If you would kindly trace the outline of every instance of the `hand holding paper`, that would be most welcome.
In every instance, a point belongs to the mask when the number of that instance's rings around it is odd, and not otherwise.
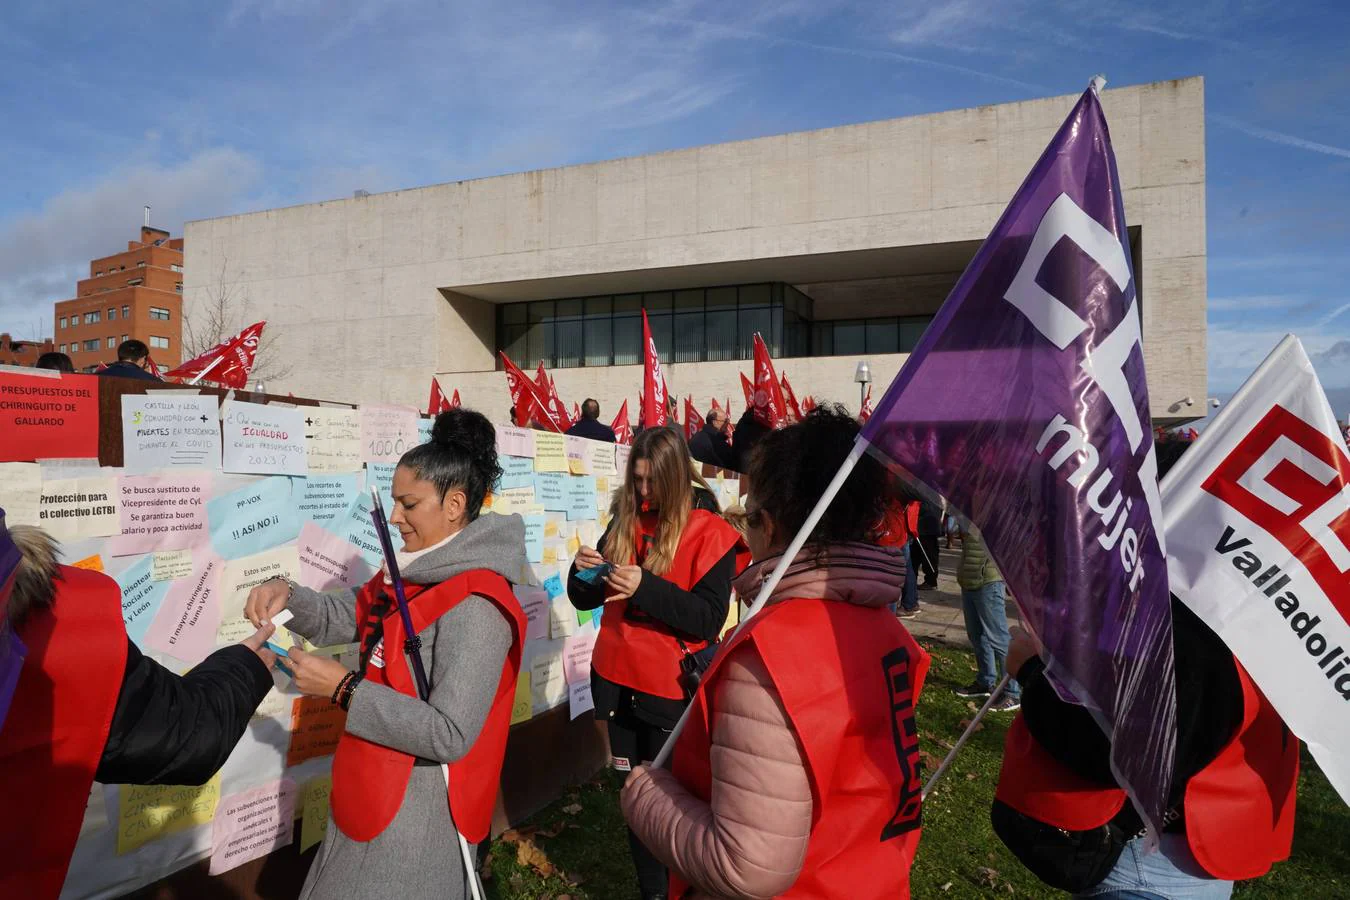
[[[276,663],[277,655],[265,645],[276,629],[273,625],[268,624],[261,627],[252,635],[241,643],[255,652],[270,671]]]
[[[290,583],[280,578],[264,582],[251,590],[245,604],[244,615],[256,627],[262,627],[265,622],[269,622],[278,627],[288,621],[294,615],[285,610],[291,591]],[[284,619],[280,618],[283,612],[287,613]]]

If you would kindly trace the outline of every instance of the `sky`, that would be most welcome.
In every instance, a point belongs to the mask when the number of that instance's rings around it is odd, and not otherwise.
[[[660,0],[653,2],[350,0],[246,0],[169,4],[10,0],[0,12],[0,93],[10,126],[0,130],[0,329],[25,337],[51,334],[50,303],[69,297],[91,258],[114,253],[135,233],[148,202],[155,224],[178,234],[188,220],[375,192],[822,127],[1079,92],[1100,71],[1113,87],[1195,75],[1206,77],[1207,195],[1210,393],[1230,394],[1287,330],[1302,338],[1341,417],[1350,412],[1350,35],[1350,4],[1340,0],[1258,0],[1106,3],[1086,0],[896,0],[866,3],[847,0]]]

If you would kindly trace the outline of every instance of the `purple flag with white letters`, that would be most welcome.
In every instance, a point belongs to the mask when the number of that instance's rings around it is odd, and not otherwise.
[[[1171,619],[1152,431],[1141,348],[1139,308],[1119,182],[1105,118],[1094,90],[1085,92],[1012,200],[865,426],[863,436],[876,456],[904,470],[942,495],[978,526],[1026,621],[1045,647],[1045,663],[1062,693],[1089,708],[1112,741],[1112,768],[1144,817],[1156,825],[1165,809],[1172,775],[1176,720]]]

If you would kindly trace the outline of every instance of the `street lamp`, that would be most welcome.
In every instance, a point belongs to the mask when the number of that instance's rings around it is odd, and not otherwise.
[[[860,409],[865,400],[865,392],[872,379],[870,368],[866,360],[858,362],[855,374],[855,382],[859,384],[860,388]]]

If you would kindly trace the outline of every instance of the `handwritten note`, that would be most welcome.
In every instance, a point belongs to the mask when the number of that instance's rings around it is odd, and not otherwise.
[[[294,407],[274,406],[229,400],[222,407],[223,470],[232,473],[304,476],[308,472],[304,412]]]
[[[217,632],[217,643],[221,645],[236,643],[252,635],[256,629],[244,616],[244,608],[249,594],[253,588],[273,578],[282,577],[298,581],[300,574],[300,562],[297,547],[290,545],[224,563],[220,583],[220,622]]]
[[[166,583],[171,587],[145,634],[145,645],[194,665],[215,649],[215,636],[219,620],[219,609],[216,600],[223,562],[208,549],[202,548],[194,552],[194,577]]]
[[[349,541],[311,522],[307,522],[302,528],[296,547],[299,557],[300,570],[297,582],[314,590],[325,591],[343,587],[353,587],[367,582],[375,574],[375,568],[367,563],[359,549]]]
[[[503,470],[503,475],[498,484],[497,491],[503,491],[534,486],[534,462],[532,458],[515,456],[499,456],[499,462]]]
[[[223,798],[214,820],[209,875],[217,875],[286,846],[292,842],[296,786],[292,780],[282,779]]]
[[[592,474],[590,445],[592,442],[584,438],[564,434],[565,453],[568,464],[568,470],[572,475]]]
[[[344,514],[361,488],[361,475],[357,473],[311,476],[293,481],[293,492],[299,495],[297,510],[302,519],[321,524],[332,523]]]
[[[193,570],[193,554],[191,550],[171,550],[151,553],[151,576],[154,581],[161,582],[171,581],[191,575]]]
[[[375,527],[372,511],[373,504],[368,493],[359,492],[344,516],[334,524],[333,531],[358,549],[363,560],[372,568],[379,568],[384,560],[379,535]]]
[[[494,497],[492,511],[500,515],[507,515],[516,514],[525,515],[537,503],[536,491],[532,488],[505,490]]]
[[[4,510],[7,525],[23,524],[35,526],[39,524],[39,503],[42,490],[41,468],[37,463],[19,462],[0,463],[0,507]]]
[[[115,478],[95,477],[84,477],[43,482],[39,500],[38,525],[58,540],[71,541],[93,537],[104,537],[119,533],[119,500]]]
[[[621,478],[626,476],[628,468],[628,464],[631,453],[631,445],[616,444],[614,448],[615,456],[615,465],[617,473]]]
[[[590,467],[588,472],[598,477],[610,477],[618,473],[615,464],[615,444],[601,441],[587,441]]]
[[[203,786],[144,786],[126,785],[119,787],[117,853],[121,855],[134,851],[150,841],[210,822],[214,816],[220,799],[220,775],[216,774]]]
[[[155,392],[143,395],[126,394],[121,397],[124,465],[128,471],[142,473],[167,468],[181,467],[217,470],[221,468],[221,436],[217,399],[210,395],[190,395]]]
[[[323,776],[305,783],[302,810],[302,825],[299,849],[302,853],[321,842],[326,834],[326,830],[329,818],[332,783],[331,776]]]
[[[144,641],[145,633],[162,605],[169,590],[168,582],[154,580],[152,558],[145,557],[117,576],[116,580],[121,590],[122,600],[122,613],[128,636],[131,640],[139,645]]]
[[[319,407],[304,409],[306,442],[306,454],[309,473],[347,473],[360,471],[362,465],[361,452],[361,418],[358,410]]]
[[[207,502],[207,511],[211,543],[217,554],[227,560],[252,555],[296,538],[300,529],[300,522],[291,493],[290,479],[273,476]]]
[[[567,502],[567,517],[569,521],[595,518],[597,502],[595,476],[584,475],[567,478],[566,488]]]
[[[106,545],[107,553],[116,556],[132,555],[159,550],[191,549],[207,539],[206,501],[211,487],[211,476],[204,474],[172,473],[158,476],[123,476],[118,481],[117,490],[120,497],[120,534],[110,539]]]
[[[568,471],[564,435],[552,432],[536,431],[534,435],[534,448],[535,470],[539,472],[555,472],[564,473]]]
[[[560,472],[543,472],[535,475],[535,495],[538,502],[543,505],[545,510],[552,511],[566,512],[568,508],[567,491],[566,483],[569,476]]]
[[[417,444],[420,445],[430,442],[432,439],[434,429],[435,417],[429,418],[418,418],[417,423]]]
[[[516,688],[514,694],[510,724],[513,725],[527,721],[532,717],[533,706],[532,702],[531,673],[528,669],[523,669],[518,673]]]
[[[535,655],[531,662],[532,705],[534,710],[541,711],[550,709],[563,701],[567,695],[567,686],[564,677],[561,652],[542,652]]]
[[[252,714],[252,718],[268,718],[287,713],[294,698],[279,690],[274,685],[265,696],[263,700]]]
[[[589,682],[591,671],[591,660],[598,631],[586,627],[565,639],[563,649],[564,671],[566,681],[570,684],[584,681]]]
[[[372,485],[377,487],[386,516],[393,513],[392,487],[395,471],[398,466],[394,463],[368,463],[366,467],[367,473],[367,489]]]
[[[411,407],[382,405],[362,405],[360,409],[362,459],[366,462],[396,463],[403,454],[418,443],[417,411]]]
[[[535,455],[535,434],[532,430],[511,426],[495,425],[496,439],[496,445],[499,456],[513,456],[533,459]]]
[[[580,715],[594,709],[594,705],[590,680],[569,684],[567,688],[568,692],[570,719],[574,720]]]
[[[565,596],[550,600],[550,637],[555,640],[574,634],[578,627],[573,608]]]
[[[295,700],[292,707],[291,736],[286,762],[287,767],[297,765],[309,759],[330,755],[335,751],[339,739],[345,727],[346,712],[326,698],[318,697],[303,697]]]
[[[526,640],[533,640],[547,637],[548,629],[548,607],[549,599],[546,592],[538,588],[518,584],[515,589],[516,596],[527,619]]]

